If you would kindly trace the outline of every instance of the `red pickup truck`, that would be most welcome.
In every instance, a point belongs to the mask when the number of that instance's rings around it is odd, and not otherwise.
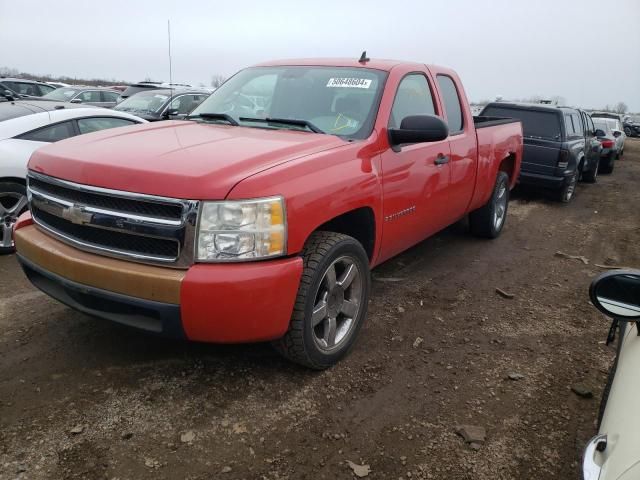
[[[448,68],[394,61],[332,59],[271,62],[242,70],[217,90],[184,121],[169,121],[97,132],[57,143],[36,151],[29,162],[28,187],[30,211],[17,222],[14,234],[19,261],[33,284],[59,301],[86,313],[156,333],[207,342],[271,341],[287,358],[317,370],[332,365],[348,352],[364,322],[370,290],[370,269],[469,214],[471,231],[481,237],[497,237],[505,224],[509,193],[518,178],[522,152],[522,126],[516,120],[473,117],[457,74]]]

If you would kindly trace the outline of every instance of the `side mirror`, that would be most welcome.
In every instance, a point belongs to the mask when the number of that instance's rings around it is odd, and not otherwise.
[[[415,143],[434,142],[443,140],[448,137],[448,126],[441,118],[433,115],[418,115],[405,117],[402,121],[399,129],[389,129],[389,140],[392,146]]]
[[[179,115],[179,110],[177,109],[169,109],[167,110],[166,110],[163,116],[166,118],[170,118],[168,117]]]
[[[595,135],[598,137],[602,137],[606,136],[605,132],[603,130],[599,129],[598,128],[595,132]]]
[[[79,98],[73,98],[75,99],[71,99],[70,102],[71,103],[77,104],[81,104],[82,102],[83,101]]]
[[[622,132],[618,130],[614,130],[613,133],[614,137],[617,138],[621,136],[622,134]]]
[[[15,99],[14,93],[11,91],[7,89],[8,90],[4,90],[3,94],[2,94],[6,99],[10,101],[14,101]]]
[[[633,321],[640,319],[640,270],[614,270],[616,271],[605,272],[592,281],[590,288],[590,297],[593,304],[607,316],[614,317],[622,320]]]

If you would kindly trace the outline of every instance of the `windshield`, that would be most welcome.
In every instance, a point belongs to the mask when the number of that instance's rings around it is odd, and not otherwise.
[[[484,116],[502,117],[520,119],[523,125],[523,134],[525,137],[547,139],[560,140],[561,136],[561,129],[559,116],[556,112],[527,109],[522,109],[503,107],[488,106],[483,113]]]
[[[79,89],[69,88],[59,88],[55,90],[44,95],[43,98],[59,101],[69,101],[74,95],[80,91]]]
[[[220,118],[215,118],[210,114],[225,114],[241,126],[319,131],[349,138],[367,138],[371,133],[386,76],[385,72],[371,69],[309,66],[282,66],[278,67],[255,67],[241,71],[221,86],[206,100],[191,113],[190,118],[200,121],[225,121]],[[272,121],[268,119],[278,119],[284,122]]]
[[[610,133],[613,126],[613,124],[605,119],[601,118],[592,118],[593,122],[596,129],[600,129],[604,131],[606,133]]]
[[[142,91],[124,100],[113,109],[120,111],[143,113],[158,113],[166,103],[170,96],[169,94],[162,93],[155,90],[148,91]]]

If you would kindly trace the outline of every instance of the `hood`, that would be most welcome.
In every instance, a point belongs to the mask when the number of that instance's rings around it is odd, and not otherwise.
[[[276,130],[197,123],[192,121],[166,121],[102,131],[79,136],[49,145],[34,153],[29,163],[30,170],[78,183],[112,189],[178,198],[210,200],[223,199],[236,184],[247,177],[285,162],[349,144],[348,142],[335,136],[288,130]]]

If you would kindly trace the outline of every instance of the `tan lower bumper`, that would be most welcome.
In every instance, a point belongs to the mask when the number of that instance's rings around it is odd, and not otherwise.
[[[40,231],[34,224],[15,230],[15,241],[17,253],[42,268],[48,271],[75,282],[97,288],[134,297],[161,302],[179,304],[181,283],[187,271],[139,264],[110,258],[85,252],[69,246]]]

